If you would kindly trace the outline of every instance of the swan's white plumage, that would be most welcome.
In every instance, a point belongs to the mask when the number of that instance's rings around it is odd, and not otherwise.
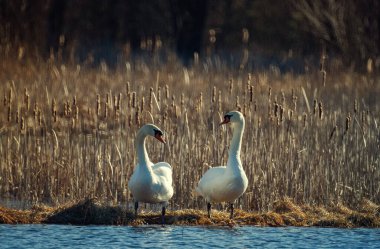
[[[128,187],[132,194],[135,202],[156,203],[166,203],[173,196],[172,177],[172,168],[167,162],[152,163],[149,158],[145,146],[145,138],[149,135],[154,136],[155,130],[161,131],[157,126],[150,124],[146,124],[138,131],[136,139],[136,146],[138,161],[139,161],[135,168],[133,173],[128,183]]]
[[[234,130],[229,153],[228,161],[226,166],[220,166],[211,168],[207,171],[205,173],[200,180],[196,189],[197,193],[203,196],[209,203],[230,202],[234,201],[246,191],[248,184],[248,180],[241,163],[240,154],[241,142],[245,123],[243,115],[240,112],[235,111],[225,114],[231,116],[229,121],[230,121]]]

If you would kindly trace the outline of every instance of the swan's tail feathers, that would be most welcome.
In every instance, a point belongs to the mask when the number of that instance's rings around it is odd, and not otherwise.
[[[199,187],[200,186],[194,186],[191,193],[191,197],[194,198],[199,196],[203,196],[201,195],[201,191]]]

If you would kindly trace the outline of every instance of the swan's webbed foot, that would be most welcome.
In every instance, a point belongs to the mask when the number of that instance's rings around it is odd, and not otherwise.
[[[211,218],[211,203],[207,203],[207,206],[208,218]]]
[[[137,216],[138,212],[137,212],[139,204],[138,206],[138,202],[135,202],[134,205],[135,214],[135,218],[137,218]]]
[[[233,219],[234,211],[234,205],[232,202],[230,205],[230,219]]]

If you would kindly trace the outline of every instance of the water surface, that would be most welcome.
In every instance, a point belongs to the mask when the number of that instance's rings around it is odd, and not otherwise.
[[[380,248],[380,229],[369,229],[361,228],[349,229],[327,228],[310,228],[288,227],[281,228],[255,227],[250,226],[229,228],[218,227],[160,226],[142,226],[138,227],[122,226],[82,226],[33,224],[31,225],[0,225],[0,248],[127,248],[131,247],[138,248],[209,248],[213,247],[224,248]]]

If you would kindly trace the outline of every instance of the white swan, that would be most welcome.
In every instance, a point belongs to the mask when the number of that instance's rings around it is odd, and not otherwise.
[[[230,123],[232,124],[233,131],[233,135],[229,151],[227,166],[221,166],[210,168],[203,176],[200,180],[196,189],[196,191],[206,199],[207,205],[208,216],[211,217],[211,203],[228,202],[230,203],[230,218],[233,219],[233,202],[246,191],[248,184],[248,180],[242,165],[240,158],[240,151],[245,124],[245,120],[241,112],[233,111],[226,114],[223,121],[220,125]]]
[[[149,158],[145,146],[145,138],[150,135],[154,137],[163,143],[166,143],[162,131],[156,126],[152,124],[147,124],[140,128],[137,134],[135,144],[137,152],[138,162],[128,183],[128,187],[132,194],[135,202],[135,216],[137,217],[138,202],[153,203],[162,203],[162,222],[164,223],[165,212],[167,203],[173,195],[172,176],[172,168],[167,162],[152,163]]]

